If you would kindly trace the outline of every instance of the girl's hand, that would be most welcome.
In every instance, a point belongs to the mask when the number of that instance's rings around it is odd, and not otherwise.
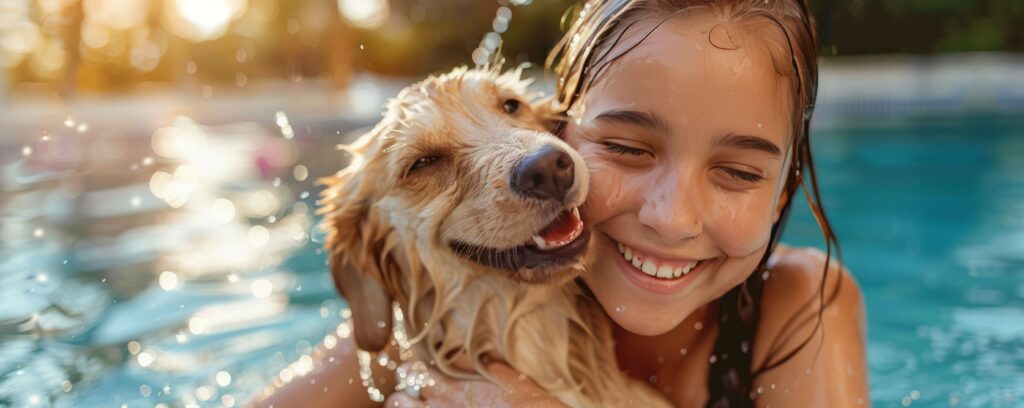
[[[501,385],[485,380],[457,380],[449,377],[434,369],[427,369],[434,384],[420,389],[418,400],[407,392],[394,392],[385,403],[385,407],[405,407],[414,408],[429,407],[434,408],[457,407],[566,407],[531,380],[521,375],[504,363],[492,361],[487,364],[487,368]],[[406,370],[410,369],[413,362],[403,364]]]

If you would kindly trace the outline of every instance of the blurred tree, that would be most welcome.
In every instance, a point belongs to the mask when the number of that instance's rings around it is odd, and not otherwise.
[[[920,54],[944,52],[981,51],[1024,51],[1024,1],[1012,0],[821,0],[812,2],[819,24],[825,55],[832,55],[833,48],[842,55],[857,54],[911,53]]]
[[[354,71],[367,71],[385,75],[418,76],[460,65],[472,65],[474,50],[499,48],[511,66],[524,62],[540,63],[561,34],[559,21],[567,9],[579,11],[580,0],[153,0],[113,1],[89,0],[8,1],[0,10],[0,67],[6,69],[6,86],[15,94],[25,90],[47,94],[106,93],[167,86],[208,96],[245,89],[252,83],[267,79],[295,81],[324,77],[334,86],[345,86]],[[965,51],[1024,51],[1024,0],[810,0],[819,25],[823,55],[960,52]]]

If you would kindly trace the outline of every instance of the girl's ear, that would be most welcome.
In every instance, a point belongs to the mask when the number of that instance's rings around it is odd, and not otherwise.
[[[392,295],[387,289],[385,270],[394,264],[388,249],[382,244],[392,229],[382,217],[373,216],[372,205],[377,199],[373,176],[374,171],[362,165],[362,160],[354,160],[354,164],[334,176],[320,180],[328,186],[323,193],[323,206],[319,213],[325,215],[324,224],[327,234],[325,246],[329,253],[330,269],[337,289],[346,300],[352,312],[352,319],[356,344],[362,350],[376,352],[385,348],[390,340],[392,325]]]

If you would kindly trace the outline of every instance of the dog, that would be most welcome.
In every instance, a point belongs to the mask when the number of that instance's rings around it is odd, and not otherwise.
[[[583,273],[590,238],[576,210],[586,197],[589,173],[580,155],[549,131],[559,119],[544,101],[529,103],[532,97],[518,69],[504,73],[492,68],[460,68],[407,87],[388,103],[382,121],[351,144],[338,147],[351,155],[351,162],[336,174],[321,180],[326,187],[320,198],[330,267],[339,290],[349,301],[356,344],[362,351],[379,352],[392,340],[392,303],[397,301],[416,359],[430,362],[443,373],[458,378],[490,378],[482,361],[494,354],[570,406],[669,406],[653,389],[621,373],[616,362],[609,320],[572,280]],[[476,372],[467,373],[452,366],[458,354],[468,355]]]

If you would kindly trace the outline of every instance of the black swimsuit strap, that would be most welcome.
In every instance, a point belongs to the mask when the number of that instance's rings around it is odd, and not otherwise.
[[[742,284],[732,289],[718,300],[718,309],[719,327],[708,375],[709,395],[707,408],[728,408],[753,407],[752,380],[752,355],[753,341],[759,319],[760,303],[764,287],[764,281],[760,272],[755,272]]]

